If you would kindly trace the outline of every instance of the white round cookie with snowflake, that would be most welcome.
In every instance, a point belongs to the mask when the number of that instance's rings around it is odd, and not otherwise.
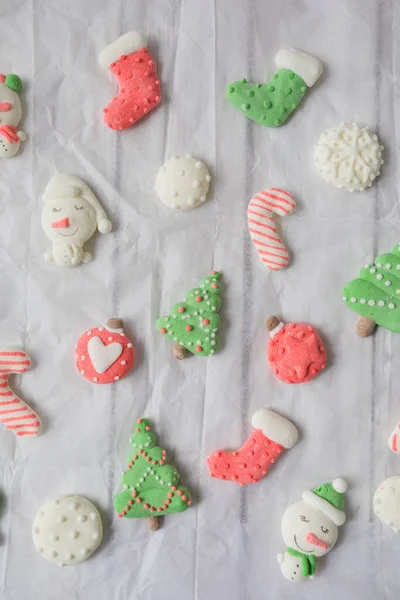
[[[396,533],[400,531],[400,476],[392,476],[381,483],[378,487],[374,495],[373,502],[374,512],[383,524],[387,525],[393,529]]]
[[[32,530],[35,547],[44,558],[61,566],[78,564],[88,559],[101,543],[103,533],[101,517],[96,507],[86,498],[79,496],[65,496],[46,503],[39,510],[34,520]]]
[[[182,156],[173,155],[160,169],[157,175],[156,184],[156,191],[161,201],[169,208],[177,210],[190,210],[205,202],[211,178],[208,170],[205,164],[197,158],[193,157],[189,154]]]
[[[361,191],[370,186],[380,172],[380,168],[383,163],[382,154],[383,147],[380,143],[378,137],[366,128],[361,128],[356,124],[342,124],[338,127],[333,128],[324,133],[316,144],[314,156],[317,169],[323,178],[329,183],[340,189],[344,189],[350,192]]]

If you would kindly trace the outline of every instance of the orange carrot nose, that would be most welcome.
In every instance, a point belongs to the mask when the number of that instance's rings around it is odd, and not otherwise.
[[[52,223],[51,226],[53,228],[67,228],[70,226],[69,219],[70,218],[64,218]]]
[[[308,533],[306,537],[307,542],[318,547],[320,547],[325,550],[329,549],[329,545],[324,541],[320,539],[313,533]]]

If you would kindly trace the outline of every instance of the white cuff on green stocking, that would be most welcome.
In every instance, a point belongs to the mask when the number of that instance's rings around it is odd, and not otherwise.
[[[280,50],[275,58],[275,63],[278,69],[288,69],[292,71],[302,78],[308,87],[312,87],[321,75],[323,71],[323,67],[321,62],[313,56],[304,52],[292,48]]]

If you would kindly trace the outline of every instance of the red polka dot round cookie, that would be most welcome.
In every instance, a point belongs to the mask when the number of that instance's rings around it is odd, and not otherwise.
[[[317,331],[311,325],[294,323],[284,324],[275,317],[267,317],[266,326],[270,333],[271,338],[268,343],[267,350],[268,361],[273,372],[278,378],[287,383],[300,383],[309,381],[325,368],[326,360],[326,351],[323,343]]]
[[[122,320],[118,319],[110,319],[105,327],[98,327],[89,330],[79,338],[78,342],[75,349],[75,359],[76,365],[81,375],[92,382],[100,384],[113,383],[123,378],[133,366],[134,358],[134,350],[132,342],[124,333]]]

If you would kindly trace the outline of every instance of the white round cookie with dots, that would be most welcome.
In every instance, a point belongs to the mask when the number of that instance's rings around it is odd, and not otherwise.
[[[396,533],[400,531],[400,476],[394,476],[387,479],[380,484],[375,493],[373,501],[374,511],[376,515],[381,521],[384,524],[392,528]]]
[[[366,128],[360,128],[356,123],[347,125],[342,124],[325,132],[317,143],[315,149],[314,156],[317,169],[323,178],[329,183],[340,189],[344,189],[350,192],[363,190],[371,186],[373,181],[380,173],[380,168],[383,163],[382,154],[383,147],[380,143],[378,137]]]
[[[211,178],[208,170],[205,164],[197,158],[196,159],[189,154],[185,156],[179,156],[175,155],[162,166],[157,174],[156,183],[156,191],[161,201],[169,208],[177,210],[190,210],[205,202]]]
[[[79,496],[64,496],[43,505],[39,510],[34,520],[32,530],[35,547],[44,558],[61,566],[78,564],[88,559],[101,543],[103,533],[101,517],[96,507],[86,498]]]

